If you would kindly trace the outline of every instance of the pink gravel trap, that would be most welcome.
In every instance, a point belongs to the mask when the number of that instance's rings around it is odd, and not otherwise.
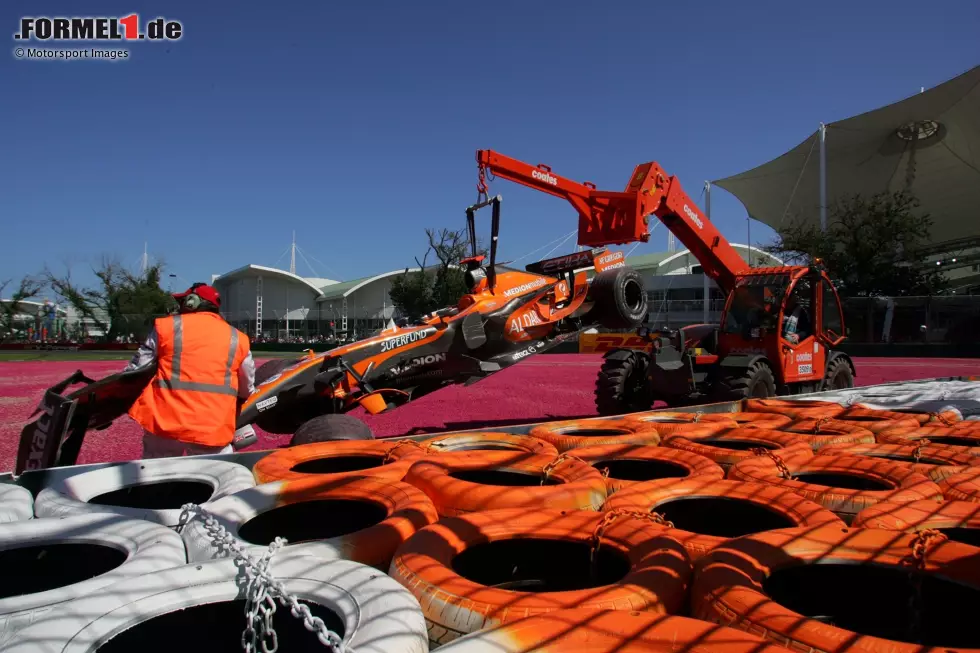
[[[601,358],[597,355],[556,354],[540,356],[512,367],[470,387],[454,386],[429,395],[387,414],[372,416],[359,409],[351,413],[367,422],[379,437],[504,426],[523,423],[595,416],[593,389]],[[91,378],[101,378],[122,369],[126,361],[83,362],[0,362],[0,474],[13,468],[20,431],[46,389],[80,369]],[[854,360],[859,374],[855,380],[860,386],[930,377],[980,374],[980,361],[969,359],[906,359],[864,358]],[[123,417],[106,430],[87,433],[79,458],[79,464],[139,459],[141,453],[141,430],[129,417]],[[252,449],[274,448],[288,443],[289,436],[276,436],[257,429],[259,441]]]

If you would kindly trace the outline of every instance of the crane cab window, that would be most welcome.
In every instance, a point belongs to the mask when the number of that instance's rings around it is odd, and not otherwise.
[[[723,327],[723,333],[741,334],[745,337],[756,337],[749,334],[755,329],[773,331],[778,327],[779,308],[782,304],[789,279],[784,275],[753,275],[739,279],[728,306]]]
[[[822,303],[822,322],[823,330],[831,341],[835,341],[843,335],[843,322],[840,304],[832,286],[827,279],[821,279]]]
[[[796,283],[787,299],[783,312],[782,337],[792,343],[798,343],[814,334],[814,319],[813,286],[809,279],[803,277]]]

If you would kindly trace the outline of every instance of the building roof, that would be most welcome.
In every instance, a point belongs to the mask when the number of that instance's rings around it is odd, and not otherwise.
[[[322,284],[327,287],[331,287],[338,282],[327,279],[307,279],[284,270],[254,264],[250,264],[218,276],[212,280],[212,284],[222,281],[227,281],[237,277],[266,275],[277,276],[296,282],[305,286],[317,294],[318,297],[323,294],[320,286],[312,282],[331,282],[328,284]]]
[[[335,283],[323,289],[322,295],[317,301],[328,301],[338,299],[349,296],[356,291],[368,284],[405,273],[406,269],[403,268],[368,277],[364,277],[344,282]],[[414,267],[412,268],[407,268],[407,272],[418,272],[421,268]]]
[[[921,204],[920,210],[933,217],[933,244],[958,243],[980,237],[980,132],[980,65],[951,80],[901,101],[826,125],[827,205],[833,205],[835,197],[853,194],[871,195],[884,191],[896,191],[908,185]],[[712,182],[737,196],[751,216],[776,230],[797,220],[819,226],[819,129],[790,151],[755,168]]]

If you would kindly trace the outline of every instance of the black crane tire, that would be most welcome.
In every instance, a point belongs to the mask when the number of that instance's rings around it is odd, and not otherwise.
[[[775,381],[771,368],[763,361],[757,361],[747,367],[742,375],[728,379],[724,384],[727,390],[727,394],[733,399],[766,398],[776,396]]]
[[[845,358],[839,357],[830,362],[827,367],[823,383],[823,390],[832,390],[845,389],[854,387],[854,378],[853,371]]]
[[[646,372],[649,364],[641,354],[632,354],[627,358],[608,358],[604,359],[595,383],[595,404],[599,415],[618,415],[651,409],[654,401],[646,377]]]

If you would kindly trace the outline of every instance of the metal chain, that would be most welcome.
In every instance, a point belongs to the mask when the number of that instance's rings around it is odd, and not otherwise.
[[[698,411],[694,413],[694,417],[692,421],[694,423],[699,423],[701,417],[705,415],[706,414],[702,411]]]
[[[923,449],[927,446],[931,444],[931,440],[924,438],[917,442],[915,448],[913,452],[913,456],[916,463],[918,463],[923,454]]]
[[[957,423],[953,420],[947,417],[943,413],[936,412],[928,414],[933,418],[933,421],[938,421],[947,427],[953,427]]]
[[[312,615],[308,606],[300,604],[296,596],[288,593],[282,582],[273,577],[268,569],[274,554],[286,544],[286,539],[276,537],[258,561],[251,557],[242,544],[235,538],[209,513],[198,504],[183,504],[177,528],[178,532],[183,530],[195,514],[199,517],[212,545],[218,549],[219,554],[230,552],[235,565],[244,572],[248,581],[246,593],[246,612],[247,624],[242,636],[242,646],[246,653],[256,653],[261,645],[262,653],[275,653],[278,648],[278,640],[272,621],[277,609],[275,599],[284,607],[289,607],[293,617],[300,619],[307,630],[316,634],[319,641],[333,653],[353,653],[352,649],[345,646],[341,637],[328,629],[322,619]]]
[[[764,456],[770,458],[775,464],[782,478],[792,480],[793,477],[791,472],[782,458],[770,450],[762,447],[755,448],[751,448],[750,452],[757,456]]]
[[[489,189],[486,179],[486,170],[484,164],[478,164],[478,181],[477,188],[478,192],[477,203],[480,203],[485,198],[489,197],[488,193]]]
[[[946,535],[935,529],[925,529],[916,533],[915,537],[910,541],[911,556],[903,560],[904,565],[910,567],[908,576],[912,591],[908,604],[909,614],[909,633],[912,638],[916,638],[921,625],[922,609],[922,583],[927,554],[932,547],[949,539]]]
[[[824,424],[828,423],[832,418],[823,417],[815,420],[814,425],[812,430],[813,434],[819,434],[820,431]]]
[[[542,477],[540,485],[544,485],[545,481],[547,481],[553,471],[563,464],[572,461],[577,461],[587,465],[591,464],[578,457],[568,453],[562,453],[557,457],[542,468]]]
[[[590,558],[593,565],[595,564],[603,533],[607,527],[620,518],[625,517],[650,520],[660,525],[666,526],[668,528],[675,528],[673,522],[666,520],[662,514],[653,511],[647,512],[622,508],[617,508],[604,513],[602,518],[597,524],[591,536],[590,543]]]
[[[388,450],[383,458],[382,465],[387,464],[392,461],[394,457],[393,455],[395,451],[404,446],[413,446],[419,449],[424,453],[430,453],[429,445],[424,446],[413,440],[403,440],[389,449]]]

